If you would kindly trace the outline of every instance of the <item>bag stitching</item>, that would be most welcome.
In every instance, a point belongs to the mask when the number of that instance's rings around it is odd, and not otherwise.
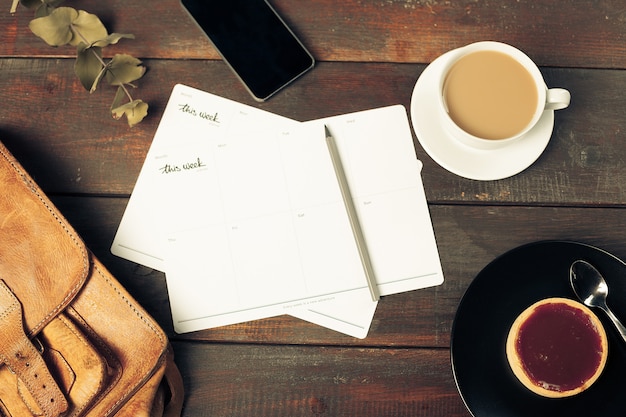
[[[87,278],[89,267],[89,254],[83,243],[72,231],[68,226],[65,220],[58,215],[50,206],[47,201],[47,197],[43,197],[39,191],[38,186],[30,178],[7,154],[4,149],[0,149],[0,152],[6,160],[21,177],[23,181],[30,189],[71,239],[82,254],[83,266],[82,271],[83,277]],[[166,340],[163,336],[162,332],[158,329],[129,301],[100,269],[95,263],[94,268],[100,276],[104,278],[107,283],[124,301],[127,305],[152,331],[157,337],[165,348],[163,353],[155,365],[152,371],[147,375],[142,383],[138,384],[133,390],[121,398],[107,411],[106,415],[108,415],[119,407],[119,405],[127,401],[128,397],[138,390],[142,386],[151,378],[162,363],[168,350]],[[83,279],[73,288],[69,292],[59,305],[46,315],[33,329],[30,333],[30,335],[36,334],[51,318],[59,313],[66,305],[67,301],[73,298],[84,285],[85,280]]]
[[[109,279],[109,278],[101,269],[97,264],[94,264],[94,269],[107,283],[124,301],[127,305],[135,314],[139,318],[151,329],[162,343],[165,346],[165,339],[163,336],[162,331],[153,324],[151,320],[148,320],[141,310],[137,309],[133,303],[121,292],[118,285]]]
[[[164,351],[159,359],[150,372],[145,375],[144,380],[136,384],[133,389],[127,392],[114,403],[105,414],[106,417],[117,411],[119,406],[123,404],[135,393],[150,379],[163,363],[168,350],[167,344],[162,331],[154,326],[152,322],[146,318],[144,314],[134,306],[134,305],[125,295],[121,293],[118,286],[113,283],[97,264],[94,264],[94,269],[105,281],[118,295],[144,324],[155,334],[164,347]]]
[[[50,206],[47,201],[47,197],[43,197],[39,191],[38,187],[27,174],[9,156],[4,149],[0,149],[0,151],[5,159],[22,179],[25,185],[27,185],[56,221],[70,238],[81,253],[83,267],[82,268],[82,279],[66,295],[59,305],[58,305],[43,318],[29,333],[29,338],[37,334],[50,319],[55,316],[66,306],[67,302],[75,296],[83,285],[88,274],[89,266],[87,251],[82,242],[72,231],[68,226],[65,220],[60,217]]]

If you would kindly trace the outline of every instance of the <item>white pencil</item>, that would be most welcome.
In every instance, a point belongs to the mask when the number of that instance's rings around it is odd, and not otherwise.
[[[325,124],[325,129],[326,141],[341,192],[357,247],[365,274],[370,293],[373,301],[377,301],[380,297],[367,247],[358,218],[345,173],[335,140],[327,126]]]

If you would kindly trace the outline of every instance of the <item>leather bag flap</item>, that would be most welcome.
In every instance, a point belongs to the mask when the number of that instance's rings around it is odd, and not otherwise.
[[[61,216],[49,200],[4,146],[0,144],[0,277],[22,304],[25,333],[30,336],[35,335],[74,299],[87,278],[89,271],[89,261],[87,249],[76,233]]]

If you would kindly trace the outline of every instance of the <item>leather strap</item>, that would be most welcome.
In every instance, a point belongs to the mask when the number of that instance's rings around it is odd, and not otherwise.
[[[171,396],[168,403],[167,403],[163,412],[163,417],[181,417],[184,398],[184,389],[182,376],[174,361],[174,355],[171,346],[170,346],[167,353],[165,373],[164,378],[168,385]]]
[[[40,408],[40,412],[46,417],[56,417],[67,410],[68,403],[49,371],[42,357],[36,348],[27,337],[24,331],[21,305],[19,301],[3,280],[0,280],[0,333],[2,337],[0,341],[0,361],[6,365],[19,379],[24,385]]]

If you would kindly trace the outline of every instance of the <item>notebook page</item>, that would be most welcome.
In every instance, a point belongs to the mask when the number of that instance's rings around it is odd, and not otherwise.
[[[172,311],[176,332],[183,332],[224,325],[284,313],[303,306],[339,302],[346,293],[355,292],[369,298],[366,280],[321,127],[315,128],[302,125],[274,132],[262,132],[256,135],[230,136],[215,142],[210,155],[206,154],[208,176],[218,180],[200,184],[207,205],[203,212],[211,214],[198,217],[192,229],[170,233],[166,273]],[[207,293],[216,295],[207,303]]]

